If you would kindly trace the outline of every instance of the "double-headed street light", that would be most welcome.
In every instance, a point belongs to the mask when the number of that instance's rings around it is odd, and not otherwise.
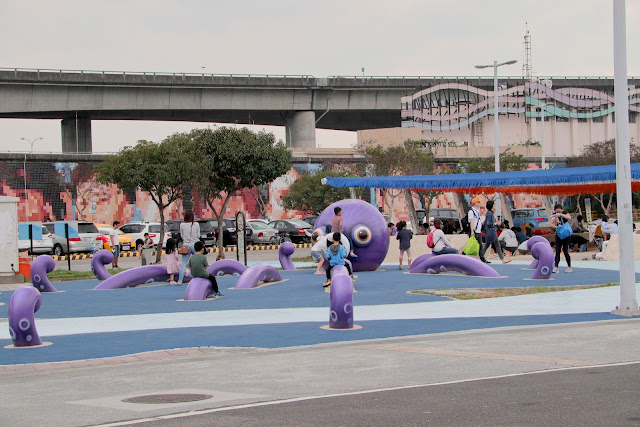
[[[498,117],[499,113],[498,106],[498,75],[497,73],[498,67],[505,65],[510,65],[515,64],[518,60],[511,60],[500,63],[494,60],[493,65],[475,65],[475,68],[480,69],[493,67],[494,71],[494,143],[494,152],[495,172],[500,172],[499,145],[499,130]],[[500,199],[498,196],[496,206],[496,214],[499,216],[501,212],[500,207]]]

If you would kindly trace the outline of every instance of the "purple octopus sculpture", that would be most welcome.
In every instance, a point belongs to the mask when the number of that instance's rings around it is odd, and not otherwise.
[[[31,279],[33,286],[41,292],[57,292],[57,289],[52,285],[47,276],[47,273],[53,271],[55,268],[55,262],[51,256],[47,255],[40,255],[31,263]]]
[[[215,262],[210,265],[206,270],[210,274],[216,276],[221,276],[225,274],[240,275],[248,269],[245,265],[238,261],[230,259],[223,259]]]
[[[536,269],[531,279],[549,279],[551,275],[555,260],[555,255],[553,250],[548,243],[539,242],[532,245],[531,252],[532,256],[538,261]]]
[[[133,287],[146,283],[155,282],[168,282],[169,278],[166,265],[149,265],[135,268],[121,272],[113,276],[111,276],[94,288],[95,290],[113,289]],[[183,284],[188,282],[193,278],[189,275],[183,278]]]
[[[329,326],[333,329],[348,329],[353,328],[353,285],[346,268],[342,266],[336,266],[331,269],[331,273],[330,306],[330,311]]]
[[[418,265],[424,261],[436,256],[436,255],[432,253],[429,253],[421,255],[414,260],[413,261],[409,270],[409,272],[413,272],[414,269],[418,267]]]
[[[34,313],[38,311],[41,305],[42,299],[40,292],[33,287],[25,286],[17,289],[12,295],[10,301],[8,310],[9,326],[9,331],[15,347],[19,347],[36,346],[42,344],[35,325]]]
[[[290,242],[285,242],[280,245],[279,252],[279,260],[281,264],[283,270],[297,270],[290,256],[296,251],[294,245]]]
[[[533,246],[538,243],[542,243],[546,244],[550,246],[550,242],[545,238],[540,236],[534,236],[527,240],[527,250],[531,251]],[[536,269],[538,265],[538,259],[534,258],[533,262],[526,268],[528,269]]]
[[[325,225],[330,224],[336,206],[342,208],[343,224],[343,231],[349,238],[353,244],[353,250],[358,258],[350,258],[354,272],[361,271],[375,271],[385,259],[389,246],[390,238],[386,222],[380,212],[370,204],[361,200],[351,199],[346,199],[332,204],[325,209],[317,219],[314,226],[314,236],[324,235]]]
[[[184,300],[204,300],[213,294],[212,284],[210,280],[203,278],[197,277],[192,279],[189,283],[185,292]]]
[[[107,270],[105,266],[112,262],[114,258],[113,253],[107,250],[100,250],[94,254],[91,263],[91,267],[93,272],[98,280],[105,280],[111,277],[111,274]]]
[[[437,274],[441,272],[457,271],[471,276],[490,277],[502,277],[495,270],[479,260],[464,255],[456,254],[446,254],[434,256],[422,262],[414,269],[409,272],[414,273],[424,273]]]
[[[261,282],[274,282],[283,280],[281,274],[273,267],[266,264],[254,264],[245,271],[238,280],[235,287],[237,289],[247,289],[256,287]]]

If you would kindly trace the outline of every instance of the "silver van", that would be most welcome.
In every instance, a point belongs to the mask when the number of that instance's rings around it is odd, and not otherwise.
[[[54,246],[53,251],[55,255],[62,255],[67,253],[86,252],[91,252],[103,249],[102,235],[98,230],[94,223],[83,221],[61,221],[57,222],[49,222],[43,224],[49,231],[55,235],[54,240]],[[67,247],[67,240],[64,236],[64,224],[69,223],[69,228],[77,231],[77,237],[69,237],[69,243],[70,248]]]

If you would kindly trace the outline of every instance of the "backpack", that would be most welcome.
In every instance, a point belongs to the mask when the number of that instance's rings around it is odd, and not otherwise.
[[[428,234],[427,239],[427,246],[430,248],[434,248],[435,246],[435,244],[433,238],[433,231],[432,231]]]

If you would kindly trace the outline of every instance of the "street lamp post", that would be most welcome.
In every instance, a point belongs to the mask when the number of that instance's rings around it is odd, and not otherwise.
[[[494,71],[494,152],[495,172],[500,172],[499,147],[499,128],[498,117],[499,113],[498,104],[498,67],[505,65],[510,65],[515,64],[518,60],[510,60],[499,64],[496,59],[492,65],[476,65],[475,68],[482,69],[493,67]],[[496,213],[499,217],[501,213],[500,199],[499,195],[496,199]]]
[[[545,150],[545,117],[547,104],[543,104],[540,108],[541,108],[541,133],[542,131],[541,140],[541,167],[543,170],[546,169]]]
[[[27,176],[26,165],[27,153],[25,152],[23,165],[24,183],[25,206],[26,218],[27,222],[29,219],[29,210],[27,192]],[[30,145],[30,152],[33,153],[33,144],[38,140],[42,140],[43,138],[39,137],[32,140],[25,138],[21,138],[21,140],[29,141]]]

